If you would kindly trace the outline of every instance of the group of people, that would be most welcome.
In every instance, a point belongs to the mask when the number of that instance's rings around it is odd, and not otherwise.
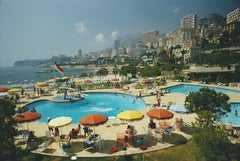
[[[72,128],[68,135],[68,143],[72,140],[70,139],[77,138],[77,135],[80,134],[81,136],[81,126],[79,123],[78,126],[76,128]],[[90,135],[91,133],[91,131],[89,127],[88,126],[84,126],[83,128],[84,136],[85,137]]]
[[[77,138],[77,135],[81,135],[81,124],[78,124],[76,128],[72,128],[69,132],[67,137],[68,141],[68,144],[72,139]],[[59,136],[59,128],[55,127],[57,128],[53,128],[49,126],[48,127],[49,131],[51,131],[52,135],[56,137],[57,136]],[[83,128],[84,136],[85,137],[90,135],[91,131],[88,126],[84,126]],[[49,117],[47,122],[48,124],[51,120],[51,117],[50,119]]]
[[[72,128],[69,133],[68,136],[68,143],[70,143],[71,139],[77,138],[77,135],[80,134],[81,136],[81,126],[79,123],[78,126],[76,128]]]
[[[58,136],[59,134],[59,128],[57,128],[57,127],[53,129],[52,127],[48,126],[49,132],[50,130],[53,136]],[[51,120],[51,117],[50,119],[49,117],[47,122],[48,124]]]

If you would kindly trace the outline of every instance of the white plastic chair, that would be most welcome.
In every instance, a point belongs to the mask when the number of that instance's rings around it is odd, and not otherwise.
[[[51,139],[53,137],[51,131],[50,130],[46,130],[45,133],[45,135],[47,139]]]
[[[155,136],[154,136],[157,140],[158,141],[162,142],[163,138],[163,134],[161,133],[155,133]]]

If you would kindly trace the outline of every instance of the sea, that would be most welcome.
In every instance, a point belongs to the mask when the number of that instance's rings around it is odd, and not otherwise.
[[[59,77],[61,78],[63,76],[52,68],[53,67],[47,66],[42,67],[36,66],[13,66],[9,67],[0,67],[0,86],[12,84],[27,83],[33,83],[41,81],[46,81],[52,78]],[[64,76],[73,77],[79,77],[82,73],[86,73],[95,72],[91,70],[86,68],[64,68]],[[45,71],[50,71],[49,70],[53,72],[47,72]]]

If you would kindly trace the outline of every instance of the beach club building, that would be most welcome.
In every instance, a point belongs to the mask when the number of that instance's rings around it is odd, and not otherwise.
[[[204,81],[205,83],[205,80],[212,82],[216,82],[216,81],[220,76],[222,81],[223,80],[228,77],[232,77],[235,71],[235,68],[231,67],[231,68],[211,67],[205,66],[193,66],[186,70],[183,70],[182,73],[183,74],[185,78],[190,78],[191,80],[198,81]]]

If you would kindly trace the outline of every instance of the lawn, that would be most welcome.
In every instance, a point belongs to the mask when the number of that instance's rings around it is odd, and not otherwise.
[[[193,155],[193,154],[190,153],[187,145],[185,144],[181,144],[183,145],[178,145],[174,147],[169,148],[156,151],[152,152],[144,153],[144,156],[143,154],[131,155],[115,157],[99,158],[78,158],[77,161],[136,161],[145,159],[143,160],[147,161],[176,161],[174,160],[183,161],[194,161],[195,159]],[[72,160],[68,157],[58,157],[44,156],[32,154],[25,157],[24,161],[36,160],[39,161],[67,161]]]

